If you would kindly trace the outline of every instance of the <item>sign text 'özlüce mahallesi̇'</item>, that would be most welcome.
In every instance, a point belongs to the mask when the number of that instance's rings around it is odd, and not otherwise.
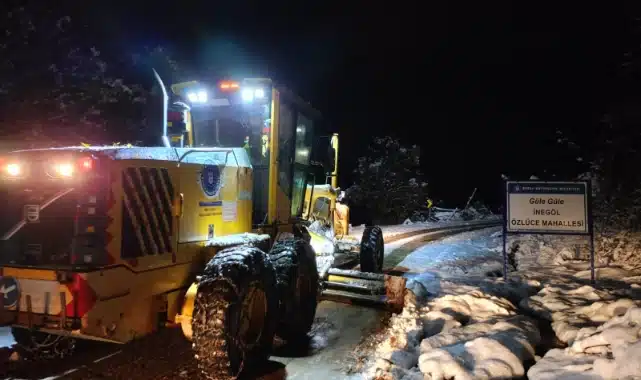
[[[507,231],[512,232],[534,232],[547,233],[551,232],[564,233],[588,233],[587,202],[587,188],[585,183],[552,183],[530,182],[507,182]]]

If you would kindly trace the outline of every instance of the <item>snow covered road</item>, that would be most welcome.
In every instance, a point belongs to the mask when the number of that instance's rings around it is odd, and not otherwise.
[[[458,233],[451,236],[444,236],[438,232],[421,235],[415,238],[400,244],[396,243],[393,252],[386,257],[385,268],[392,268],[396,272],[406,272],[409,278],[412,274],[439,271],[441,277],[459,274],[468,274],[472,272],[476,273],[483,270],[490,271],[500,269],[502,261],[501,238],[499,234],[500,227],[492,227],[468,232]]]

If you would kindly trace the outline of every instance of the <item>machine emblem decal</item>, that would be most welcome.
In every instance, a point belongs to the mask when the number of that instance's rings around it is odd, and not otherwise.
[[[20,298],[19,288],[18,283],[13,277],[0,277],[0,297],[2,297],[2,303],[5,309],[15,308]]]
[[[200,174],[200,181],[201,187],[206,195],[210,197],[214,197],[218,195],[221,187],[221,179],[220,170],[218,166],[214,165],[205,165],[202,170]]]
[[[29,204],[24,206],[24,213],[25,221],[28,223],[39,223],[40,211],[40,205],[36,204]]]

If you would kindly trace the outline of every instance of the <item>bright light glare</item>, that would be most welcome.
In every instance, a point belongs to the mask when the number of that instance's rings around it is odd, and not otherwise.
[[[243,101],[248,102],[249,102],[253,101],[254,97],[254,91],[251,89],[243,89],[242,93],[242,97]]]
[[[81,164],[84,169],[91,169],[93,165],[93,164],[90,158],[86,158],[81,161]]]
[[[201,90],[197,92],[191,92],[187,94],[187,97],[190,102],[195,103],[206,103],[208,98],[208,94],[205,90]]]
[[[259,99],[260,99],[264,98],[265,94],[265,93],[264,89],[260,88],[259,88],[254,91],[254,96]]]
[[[11,163],[6,166],[6,172],[11,176],[19,176],[21,173],[22,172],[21,167],[19,164],[15,163]]]
[[[239,89],[239,84],[236,82],[222,82],[220,85],[221,90]]]
[[[73,174],[74,168],[72,164],[66,163],[62,163],[55,165],[55,169],[58,174],[63,177],[71,177]]]

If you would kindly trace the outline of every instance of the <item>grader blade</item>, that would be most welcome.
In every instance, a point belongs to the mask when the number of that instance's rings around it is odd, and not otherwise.
[[[325,281],[321,299],[350,304],[357,304],[370,307],[374,307],[386,309],[397,312],[403,309],[404,301],[406,278],[382,274],[368,273],[350,270],[344,270],[332,268],[328,272]]]

